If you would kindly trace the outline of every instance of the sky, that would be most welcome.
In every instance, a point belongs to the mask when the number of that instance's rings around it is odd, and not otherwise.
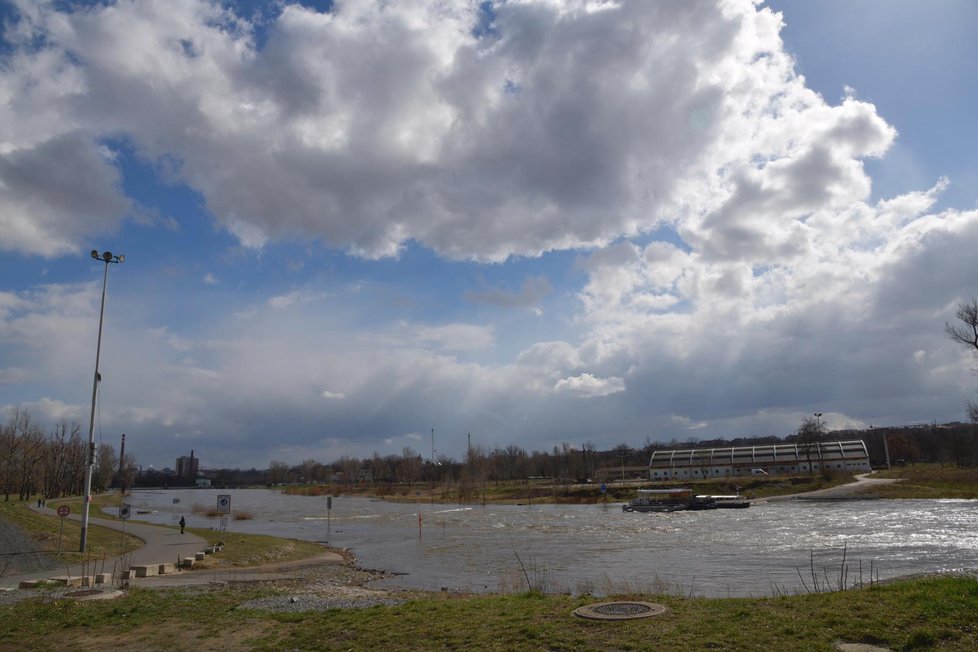
[[[65,419],[88,430],[104,267],[89,251],[125,254],[125,263],[109,265],[95,438],[117,446],[121,432],[139,465],[165,467],[192,450],[206,469],[415,452],[461,458],[467,446],[577,447],[789,434],[817,411],[829,429],[965,420],[965,403],[976,395],[975,360],[943,332],[958,303],[978,294],[978,5],[970,0],[774,0],[590,0],[265,2],[0,0],[0,408],[24,408],[46,429]]]

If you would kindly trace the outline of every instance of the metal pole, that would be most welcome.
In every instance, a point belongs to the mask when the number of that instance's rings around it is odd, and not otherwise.
[[[104,271],[97,344],[96,362],[93,383],[90,423],[88,439],[89,449],[89,459],[86,467],[84,488],[80,543],[79,551],[83,553],[86,551],[91,495],[91,483],[95,460],[94,426],[97,392],[100,377],[99,370],[101,339],[102,333],[108,269],[109,260],[104,260]]]

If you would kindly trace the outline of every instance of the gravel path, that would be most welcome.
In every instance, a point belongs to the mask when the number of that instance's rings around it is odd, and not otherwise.
[[[32,539],[25,532],[15,525],[0,517],[0,576],[28,573],[49,570],[60,567],[57,560],[41,551]]]

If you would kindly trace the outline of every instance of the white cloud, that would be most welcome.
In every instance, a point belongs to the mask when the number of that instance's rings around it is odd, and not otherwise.
[[[192,437],[217,449],[229,460],[313,449],[312,440],[349,442],[344,452],[368,454],[354,445],[416,443],[431,426],[456,438],[468,431],[493,443],[548,447],[555,437],[593,437],[611,445],[636,432],[669,438],[679,429],[706,435],[785,434],[815,408],[839,424],[959,413],[962,393],[974,389],[968,361],[941,338],[956,301],[978,288],[978,211],[934,210],[947,179],[873,203],[864,159],[887,155],[897,132],[851,90],[834,106],[807,87],[780,43],[778,16],[748,0],[683,2],[532,0],[496,4],[493,29],[473,35],[483,10],[478,2],[336,2],[330,15],[289,4],[267,26],[260,48],[254,26],[218,4],[193,0],[120,1],[67,13],[56,3],[18,2],[23,19],[9,25],[0,83],[0,247],[49,257],[76,252],[91,235],[111,232],[140,210],[123,194],[120,147],[129,147],[168,183],[187,184],[242,246],[256,248],[277,239],[320,243],[366,257],[395,256],[411,241],[449,258],[522,264],[514,285],[487,282],[463,295],[471,305],[536,310],[568,281],[528,266],[525,258],[552,250],[580,249],[579,311],[561,323],[540,321],[534,341],[503,320],[487,325],[457,313],[422,324],[402,314],[344,306],[342,316],[313,283],[243,305],[221,295],[196,324],[166,324],[151,298],[130,293],[104,353],[105,422],[138,424],[163,460],[175,438]],[[92,283],[0,292],[1,383],[44,417],[87,414],[84,386],[91,380],[99,288]],[[195,274],[212,292],[233,286],[231,270]],[[501,358],[514,340],[523,351]]]
[[[895,134],[870,105],[848,97],[835,108],[804,87],[780,46],[778,17],[746,0],[720,3],[606,3],[598,13],[575,1],[496,4],[493,30],[474,36],[483,12],[476,2],[336,3],[328,15],[290,4],[269,25],[265,46],[255,49],[252,24],[217,5],[193,0],[157,0],[62,13],[49,6],[26,8],[17,29],[24,36],[2,80],[9,98],[0,107],[12,126],[0,140],[12,174],[29,156],[71,144],[64,164],[99,174],[84,183],[87,212],[111,228],[127,208],[116,192],[112,161],[94,162],[99,138],[123,134],[145,156],[202,194],[210,210],[245,246],[260,247],[270,238],[309,235],[365,256],[392,256],[411,238],[449,257],[494,260],[558,249],[605,244],[685,216],[683,237],[713,257],[789,255],[805,249],[807,237],[795,221],[821,203],[864,197],[869,185],[857,158],[882,155]],[[47,199],[39,209],[51,226],[36,231],[11,218],[5,227],[20,247],[52,254],[69,249],[98,223]],[[65,88],[25,82],[40,70],[57,72]],[[526,300],[547,288],[523,287]]]
[[[615,377],[605,378],[598,378],[588,373],[584,373],[578,376],[563,378],[557,381],[554,387],[555,392],[559,394],[569,394],[586,398],[602,397],[625,391],[625,382],[620,378]]]

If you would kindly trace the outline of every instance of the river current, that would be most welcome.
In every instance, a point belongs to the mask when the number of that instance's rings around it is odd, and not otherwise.
[[[620,503],[589,505],[487,505],[469,506],[391,503],[357,497],[335,497],[328,511],[326,497],[291,496],[267,489],[221,490],[189,489],[134,492],[129,501],[138,519],[174,526],[185,515],[189,527],[220,528],[220,521],[200,512],[215,507],[219,495],[231,495],[231,516],[226,525],[227,530],[321,541],[353,551],[362,567],[395,572],[388,585],[430,590],[501,591],[526,589],[528,583],[545,590],[578,593],[664,592],[704,596],[763,596],[811,591],[815,585],[837,587],[841,579],[846,585],[918,573],[978,571],[978,500],[941,500],[784,501],[756,504],[747,509],[677,512],[668,514],[624,513]],[[244,521],[234,518],[246,511],[251,516]]]

